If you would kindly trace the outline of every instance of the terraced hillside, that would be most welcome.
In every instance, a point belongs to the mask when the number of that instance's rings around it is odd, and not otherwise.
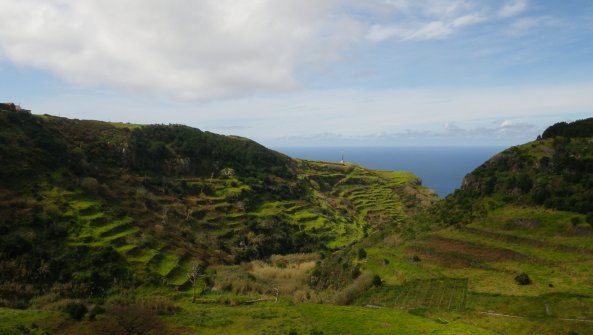
[[[217,135],[183,126],[112,124],[106,122],[71,120],[46,115],[38,116],[23,111],[0,111],[0,157],[4,165],[0,172],[0,227],[3,234],[0,255],[4,281],[8,282],[5,298],[8,305],[22,305],[41,292],[54,289],[59,296],[74,297],[105,293],[111,286],[164,285],[183,290],[189,287],[187,274],[197,263],[204,267],[237,264],[280,254],[337,250],[356,241],[384,226],[396,226],[405,220],[408,208],[428,206],[437,200],[434,192],[422,187],[416,176],[403,172],[372,171],[352,164],[336,164],[295,160],[267,149],[247,139]],[[76,292],[67,292],[65,284],[77,286]],[[28,289],[16,289],[25,284]]]
[[[296,160],[267,149],[247,139],[217,135],[178,125],[145,126],[65,119],[11,110],[0,112],[0,307],[0,333],[112,334],[113,320],[146,320],[158,333],[333,334],[593,334],[593,216],[591,202],[593,149],[587,122],[557,126],[539,140],[504,151],[467,176],[460,190],[442,202],[411,173],[369,170],[356,165]]]

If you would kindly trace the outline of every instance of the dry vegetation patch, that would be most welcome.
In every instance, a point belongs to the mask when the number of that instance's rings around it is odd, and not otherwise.
[[[364,272],[350,284],[340,291],[334,296],[333,302],[338,305],[347,305],[354,301],[356,298],[369,289],[373,286],[373,281],[374,275],[370,272]]]
[[[439,251],[460,253],[474,258],[480,261],[489,262],[498,262],[516,260],[525,260],[529,258],[528,256],[509,249],[499,248],[475,244],[468,242],[452,239],[440,237],[433,237],[430,241],[430,245]]]
[[[218,290],[230,291],[236,294],[246,294],[253,293],[266,294],[273,289],[278,289],[280,295],[293,295],[295,292],[300,291],[299,295],[304,296],[311,296],[309,290],[310,272],[315,266],[317,261],[320,258],[318,254],[292,254],[290,255],[274,255],[270,257],[269,261],[264,261],[258,260],[242,264],[239,266],[224,266],[218,267],[215,282],[214,288]]]
[[[509,249],[486,246],[458,240],[435,236],[433,236],[422,244],[408,247],[407,252],[411,255],[419,255],[424,259],[452,268],[478,267],[482,267],[483,263],[492,262],[519,261],[538,261],[533,257]]]

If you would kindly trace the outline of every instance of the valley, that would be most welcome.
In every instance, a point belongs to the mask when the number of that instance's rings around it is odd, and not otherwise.
[[[121,334],[135,316],[142,315],[137,334],[477,334],[592,334],[593,328],[593,146],[590,119],[548,129],[539,140],[505,150],[469,174],[456,192],[442,201],[412,173],[374,170],[348,163],[332,163],[289,158],[244,138],[218,135],[179,125],[141,125],[75,120],[3,109],[0,113],[0,233],[0,334]],[[195,282],[187,275],[196,269]]]

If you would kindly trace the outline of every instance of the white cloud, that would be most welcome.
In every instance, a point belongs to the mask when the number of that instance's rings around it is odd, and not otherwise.
[[[304,64],[334,61],[339,58],[342,48],[346,47],[359,35],[360,25],[349,17],[338,15],[329,16],[334,0],[303,2],[299,0],[204,0],[200,1],[118,0],[84,1],[52,0],[0,0],[3,18],[0,22],[0,46],[7,58],[16,63],[48,70],[75,83],[110,86],[158,93],[181,98],[198,99],[230,96],[253,91],[290,89],[296,85],[294,77],[295,69]]]
[[[366,38],[374,42],[380,42],[397,36],[402,38],[408,35],[409,33],[401,28],[396,26],[385,26],[378,24],[376,24],[371,26],[367,34]]]
[[[364,40],[376,43],[390,39],[412,40],[443,39],[462,29],[491,20],[500,12],[500,16],[516,15],[526,9],[528,2],[519,0],[508,3],[501,8],[488,2],[464,0],[320,0],[312,1],[290,0],[203,0],[197,1],[175,0],[110,0],[92,1],[70,0],[0,0],[2,16],[0,23],[0,56],[14,63],[50,71],[60,77],[77,84],[111,87],[183,99],[209,99],[238,96],[261,91],[286,91],[300,86],[296,75],[303,70],[334,62],[342,58],[345,51]]]
[[[478,14],[468,14],[470,15],[466,15],[459,17],[452,21],[451,25],[454,27],[462,27],[479,23],[485,20],[485,18]]]
[[[428,0],[406,1],[384,1],[384,9],[388,14],[384,22],[375,22],[370,28],[366,38],[374,42],[379,42],[390,39],[411,40],[418,40],[441,39],[449,36],[462,29],[482,23],[491,22],[517,15],[529,9],[527,1],[521,0],[516,0],[506,3],[502,6],[483,1],[451,0]]]
[[[440,38],[449,35],[453,31],[451,26],[440,21],[433,21],[425,25],[416,31],[407,36],[405,39],[411,39],[409,40],[420,39],[427,39]]]
[[[516,19],[512,21],[504,31],[507,35],[514,36],[518,36],[525,35],[531,33],[539,33],[543,29],[554,29],[558,31],[565,29],[572,24],[568,21],[563,21],[553,17],[549,16],[531,16],[527,17],[521,17]]]
[[[499,16],[502,18],[507,18],[516,16],[524,12],[528,7],[528,1],[526,0],[512,0],[506,4],[501,8],[499,12]]]
[[[427,22],[413,28],[406,28],[396,25],[388,25],[386,26],[378,24],[371,26],[366,37],[371,41],[378,42],[393,38],[398,38],[404,40],[423,40],[443,38],[448,36],[457,30],[463,27],[477,24],[487,19],[478,13],[472,13],[465,15],[455,17],[447,21],[441,21],[439,20]]]

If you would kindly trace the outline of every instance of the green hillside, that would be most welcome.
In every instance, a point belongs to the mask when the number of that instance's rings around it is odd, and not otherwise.
[[[465,177],[460,189],[443,203],[444,212],[443,220],[451,223],[469,221],[480,216],[492,208],[505,204],[512,204],[530,206],[542,206],[546,208],[574,212],[586,215],[591,213],[589,221],[593,222],[593,163],[593,147],[591,119],[587,119],[568,124],[562,123],[552,126],[545,131],[543,137],[535,141],[507,149],[494,157]],[[557,132],[565,135],[552,136]]]
[[[459,191],[441,201],[409,172],[376,171],[353,165],[292,159],[244,138],[218,135],[179,125],[140,125],[74,120],[3,109],[0,118],[0,334],[124,334],[131,327],[139,334],[482,334],[593,334],[593,232],[592,221],[593,141],[588,132],[589,120],[552,126],[539,140],[501,152],[466,177]],[[187,275],[195,269],[195,282]]]
[[[556,135],[557,124],[546,131],[542,139],[509,149],[495,156],[464,178],[461,188],[434,207],[427,219],[433,222],[432,226],[412,240],[403,240],[400,234],[389,235],[368,245],[367,267],[380,274],[385,284],[364,293],[354,302],[360,306],[373,305],[411,310],[430,317],[455,318],[472,325],[500,334],[593,334],[593,223],[592,219],[593,143],[589,128],[583,131],[583,125],[591,124],[589,119],[562,125],[561,135]]]
[[[40,116],[21,111],[3,110],[0,114],[0,160],[0,226],[1,304],[6,307],[63,310],[60,306],[68,301],[81,301],[90,306],[97,299],[100,306],[112,296],[125,292],[165,288],[171,292],[190,293],[187,272],[196,264],[207,270],[207,276],[200,277],[198,291],[213,289],[240,295],[261,294],[259,287],[270,284],[270,278],[258,278],[246,272],[247,283],[234,281],[237,265],[263,260],[267,262],[270,256],[307,253],[316,259],[361,239],[384,226],[398,226],[407,219],[407,207],[429,207],[437,199],[433,192],[420,186],[417,177],[405,172],[372,171],[355,165],[294,160],[243,138],[217,135],[180,125],[135,125],[65,119],[46,115]],[[290,298],[296,289],[285,289],[280,294]],[[304,277],[310,266],[304,265],[298,275]],[[248,285],[249,289],[236,289],[239,284]]]

